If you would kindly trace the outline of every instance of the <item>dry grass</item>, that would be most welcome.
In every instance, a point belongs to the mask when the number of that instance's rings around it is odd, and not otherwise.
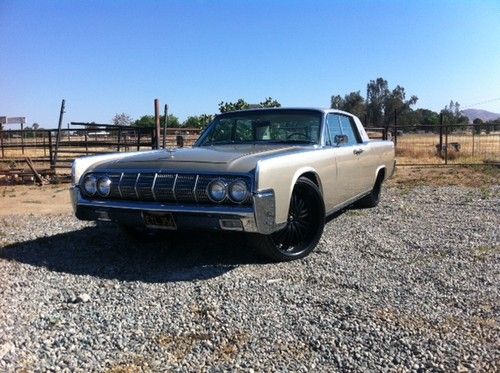
[[[471,134],[450,134],[448,137],[448,144],[457,143],[460,145],[460,150],[456,151],[450,145],[448,151],[448,160],[452,163],[482,163],[487,160],[492,160],[500,163],[500,134],[485,134],[472,136]],[[436,134],[406,134],[397,138],[396,155],[399,164],[410,164],[414,163],[429,164],[442,164],[444,156],[439,154],[436,147],[439,143],[439,136]]]

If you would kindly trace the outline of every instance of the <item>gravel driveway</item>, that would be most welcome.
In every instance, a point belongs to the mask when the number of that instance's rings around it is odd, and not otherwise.
[[[438,187],[420,186],[413,188],[390,188],[385,191],[381,205],[372,210],[348,210],[328,222],[320,245],[310,257],[297,262],[274,264],[265,263],[248,249],[241,234],[212,237],[207,234],[188,234],[167,242],[131,243],[112,226],[82,223],[68,215],[42,217],[3,217],[0,229],[0,371],[29,370],[113,371],[204,370],[344,370],[367,371],[392,369],[425,371],[431,368],[437,371],[497,370],[500,365],[500,248],[499,243],[500,203],[498,186],[490,188]]]

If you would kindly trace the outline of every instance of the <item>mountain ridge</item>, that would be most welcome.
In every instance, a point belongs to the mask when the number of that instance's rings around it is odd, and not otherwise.
[[[500,114],[498,113],[494,113],[486,110],[478,109],[466,109],[461,111],[461,112],[464,116],[468,117],[470,123],[472,123],[474,119],[478,118],[485,122],[492,120],[494,120],[500,118]]]

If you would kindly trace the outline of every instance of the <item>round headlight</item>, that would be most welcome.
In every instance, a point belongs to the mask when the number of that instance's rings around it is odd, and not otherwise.
[[[97,186],[97,190],[100,195],[105,197],[109,195],[110,194],[111,186],[111,181],[109,177],[107,176],[103,176],[98,179]]]
[[[221,202],[226,198],[227,190],[227,185],[224,181],[220,179],[216,179],[216,180],[211,181],[207,188],[207,193],[210,200],[214,202]]]
[[[237,180],[233,182],[232,182],[229,187],[229,195],[230,199],[234,202],[239,203],[243,202],[247,197],[248,195],[248,191],[246,183],[242,180]]]
[[[93,175],[89,175],[85,177],[83,186],[86,193],[90,195],[94,195],[96,192],[97,188],[96,184],[97,184],[96,178]]]

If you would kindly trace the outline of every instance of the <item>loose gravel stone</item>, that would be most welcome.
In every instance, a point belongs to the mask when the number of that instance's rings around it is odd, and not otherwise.
[[[88,294],[84,293],[77,295],[75,302],[80,303],[86,303],[90,301],[90,296]]]
[[[213,371],[230,370],[255,371],[282,370],[305,371],[494,371],[500,366],[499,323],[500,246],[499,241],[500,211],[499,188],[420,187],[385,190],[378,208],[361,210],[349,209],[329,220],[318,248],[306,259],[289,263],[267,263],[250,250],[243,235],[217,235],[206,233],[167,235],[151,242],[133,243],[112,225],[81,222],[70,216],[6,216],[0,221],[0,370],[79,371],[126,370],[135,371],[194,370]]]

